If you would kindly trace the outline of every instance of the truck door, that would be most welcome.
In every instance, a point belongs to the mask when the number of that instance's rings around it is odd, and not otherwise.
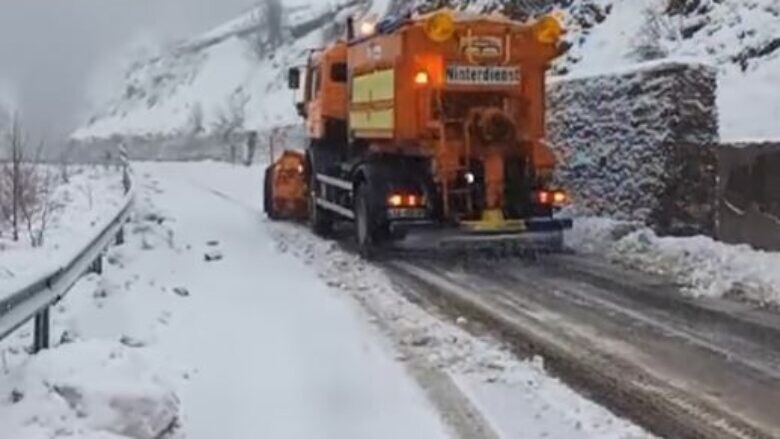
[[[322,77],[320,65],[313,65],[309,68],[306,94],[307,110],[308,115],[307,122],[307,133],[309,138],[316,139],[322,138]]]

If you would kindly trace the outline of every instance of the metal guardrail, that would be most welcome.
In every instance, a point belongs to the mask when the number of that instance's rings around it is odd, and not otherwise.
[[[36,352],[49,347],[50,338],[49,329],[50,324],[49,311],[50,307],[62,299],[84,274],[92,272],[102,273],[102,257],[108,247],[115,243],[120,245],[124,240],[123,228],[127,221],[133,206],[135,197],[126,160],[123,160],[123,181],[125,189],[125,198],[119,211],[95,237],[66,264],[37,279],[28,285],[0,300],[0,340],[4,339],[20,327],[31,320],[35,320],[33,351]]]

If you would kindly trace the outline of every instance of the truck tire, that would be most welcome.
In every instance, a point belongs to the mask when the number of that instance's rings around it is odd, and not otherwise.
[[[385,230],[382,226],[378,210],[377,194],[372,184],[368,182],[363,182],[356,191],[354,207],[355,219],[354,221],[356,241],[360,255],[366,259],[371,259],[376,256],[376,251],[378,246],[381,242],[382,238],[386,236]]]
[[[275,212],[273,200],[273,165],[266,168],[264,180],[264,211],[270,220],[274,220],[278,219],[278,218]]]

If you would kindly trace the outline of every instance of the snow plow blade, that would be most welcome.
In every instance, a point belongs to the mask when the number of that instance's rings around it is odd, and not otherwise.
[[[573,222],[569,219],[531,219],[529,220],[513,220],[511,226],[505,229],[477,230],[470,226],[447,229],[442,229],[433,224],[429,228],[423,229],[417,225],[414,230],[410,230],[405,240],[397,243],[396,249],[421,250],[427,251],[440,250],[447,252],[470,252],[503,255],[527,255],[557,253],[565,252],[564,241],[564,231],[572,228]]]

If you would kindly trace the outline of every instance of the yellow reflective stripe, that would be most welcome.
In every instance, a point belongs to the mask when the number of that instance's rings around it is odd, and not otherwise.
[[[392,130],[394,127],[394,109],[390,108],[391,109],[379,110],[350,111],[350,127],[354,130]]]
[[[391,100],[394,99],[395,85],[395,74],[393,69],[389,69],[354,77],[352,87],[352,103],[367,103],[375,101]]]

